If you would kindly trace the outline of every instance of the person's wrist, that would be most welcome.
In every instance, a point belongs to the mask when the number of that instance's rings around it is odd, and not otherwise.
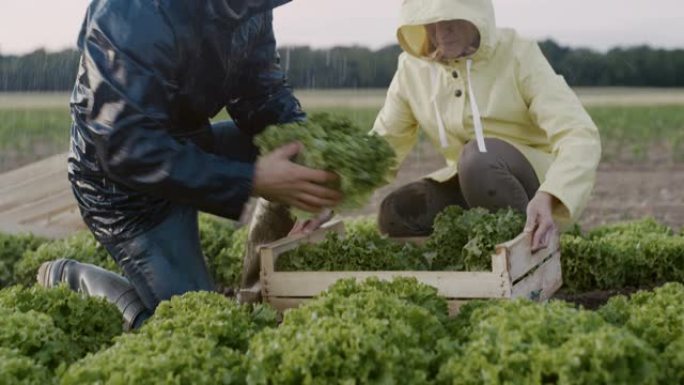
[[[535,197],[536,199],[552,205],[559,201],[555,196],[547,192],[542,191],[538,191]]]

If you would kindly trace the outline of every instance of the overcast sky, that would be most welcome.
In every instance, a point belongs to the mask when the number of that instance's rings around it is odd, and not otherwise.
[[[615,46],[626,46],[646,43],[655,46],[669,48],[684,48],[684,0],[494,0],[499,26],[514,27],[524,35],[539,39],[550,37],[566,45],[605,49]],[[319,47],[338,45],[359,44],[376,48],[394,42],[401,0],[296,0],[276,11],[276,27],[279,45],[303,44]],[[40,47],[46,47],[52,50],[73,46],[89,0],[0,0],[0,53],[24,53]]]

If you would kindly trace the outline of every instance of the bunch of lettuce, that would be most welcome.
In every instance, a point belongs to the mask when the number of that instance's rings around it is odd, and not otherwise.
[[[572,335],[568,341],[555,350],[552,363],[547,378],[557,378],[557,385],[601,385],[624,384],[658,385],[667,378],[666,383],[673,383],[663,374],[657,354],[653,348],[626,330],[607,325],[589,333]]]
[[[34,311],[22,312],[0,306],[0,348],[13,350],[18,354],[32,360],[38,365],[53,371],[63,364],[75,361],[78,357],[74,349],[74,345],[65,332],[58,328],[51,317],[45,314]]]
[[[17,350],[0,347],[0,384],[15,385],[47,385],[54,384],[56,379],[46,368],[38,364],[32,359],[23,355]]]
[[[660,355],[659,359],[663,372],[663,383],[672,384],[684,383],[684,286],[680,283],[670,283],[651,291],[642,291],[635,294],[630,297],[620,296],[612,298],[599,312],[607,321],[632,333],[648,344]]]
[[[680,384],[684,383],[684,336],[680,336],[677,340],[672,341],[662,354],[662,360],[664,364],[666,372],[666,377],[670,382],[672,384]]]
[[[24,253],[37,249],[45,240],[39,238],[29,234],[17,235],[12,235],[0,233],[0,288],[10,286],[16,284],[14,273],[14,266],[21,258]]]
[[[562,236],[561,249],[565,287],[572,291],[607,290],[629,287],[647,287],[668,282],[684,282],[684,236],[675,234],[671,229],[658,223],[652,219],[641,220],[600,227],[590,232],[585,236],[575,234]]]
[[[638,236],[644,234],[658,234],[668,236],[674,235],[673,230],[667,226],[650,217],[649,217],[638,220],[621,222],[597,227],[588,232],[586,238],[591,239],[596,239],[608,236]]]
[[[238,228],[235,223],[206,215],[200,215],[199,224],[200,237],[202,250],[207,262],[208,268],[216,284],[222,288],[239,288],[244,256],[246,251],[248,228],[244,227]]]
[[[361,283],[355,280],[351,279],[340,280],[334,285],[319,296],[319,298],[338,297],[345,298],[359,293],[368,292],[374,292],[378,291],[389,296],[394,296],[411,304],[419,306],[424,308],[434,315],[445,321],[448,316],[448,306],[446,300],[438,294],[437,288],[420,283],[416,278],[397,278],[391,281],[383,281],[376,278],[369,278]]]
[[[630,297],[620,296],[612,298],[599,312],[608,322],[627,329],[661,352],[667,349],[672,342],[684,337],[684,285],[677,283],[670,283],[651,291],[638,292]]]
[[[339,208],[344,209],[359,208],[365,204],[374,190],[386,183],[386,177],[396,163],[396,155],[387,141],[379,136],[368,134],[367,130],[359,127],[345,117],[326,114],[314,114],[307,121],[278,126],[269,127],[260,135],[256,137],[256,143],[262,154],[268,153],[284,145],[297,141],[303,145],[303,149],[295,159],[297,163],[311,168],[335,172],[339,177],[339,184],[331,187],[337,187],[344,194],[344,199]]]
[[[231,221],[225,220],[221,218],[205,214],[199,214],[198,223],[201,247],[204,254],[207,258],[208,262],[211,263],[214,256],[218,255],[222,250],[231,246],[233,234],[236,230],[236,224]]]
[[[243,385],[245,377],[241,354],[232,349],[220,346],[213,340],[206,338],[198,338],[180,332],[160,334],[156,336],[130,334],[119,338],[115,345],[94,355],[89,356],[71,366],[62,376],[60,385],[102,384],[133,384],[142,385],[175,384],[212,385],[218,384],[231,385]]]
[[[428,263],[424,256],[424,251],[421,247],[411,244],[400,244],[378,234],[351,234],[346,237],[342,237],[336,233],[328,233],[325,240],[318,244],[309,244],[303,245],[284,254],[276,260],[276,270],[281,271],[391,271],[414,270],[428,270]]]
[[[233,234],[230,247],[224,248],[213,259],[214,271],[217,282],[221,282],[226,287],[237,288],[240,286],[244,260],[246,252],[248,239],[248,227],[244,226],[236,230]]]
[[[245,384],[245,365],[243,353],[251,337],[262,329],[275,326],[275,311],[263,306],[242,306],[216,293],[199,292],[182,295],[160,304],[155,314],[138,332],[119,337],[113,347],[88,356],[70,367],[62,377],[61,385],[106,383],[111,384],[156,384],[163,383],[207,385],[212,384]]]
[[[482,271],[491,271],[491,257],[495,250],[496,245],[513,239],[522,233],[525,223],[525,216],[512,209],[508,209],[491,212],[482,208],[465,210],[458,206],[450,206],[440,213],[435,220],[433,233],[429,238],[426,246],[434,255],[431,265],[431,270]]]
[[[249,368],[248,383],[256,384],[429,384],[434,373],[437,358],[436,343],[446,335],[439,316],[430,311],[439,300],[434,289],[427,289],[413,280],[388,286],[375,280],[365,284],[358,284],[352,281],[342,281],[331,288],[327,293],[299,308],[286,313],[283,324],[277,329],[268,329],[252,338],[247,356]],[[424,296],[431,291],[430,300]]]
[[[235,302],[217,293],[207,292],[192,292],[161,303],[154,315],[138,333],[152,337],[168,334],[171,335],[178,332],[200,338],[209,338],[221,346],[241,351],[245,351],[252,336],[262,329],[276,326],[276,312],[268,306],[262,305],[239,305]]]
[[[61,330],[67,337],[71,345],[70,350],[77,358],[99,350],[110,345],[114,337],[122,333],[122,318],[118,308],[101,298],[88,297],[75,292],[64,286],[52,289],[46,289],[38,286],[30,288],[14,287],[0,291],[0,306],[20,312],[26,312],[35,311],[49,316],[53,322],[55,327]]]
[[[542,305],[527,301],[516,300],[468,303],[452,325],[452,337],[459,342],[459,349],[443,362],[437,377],[437,384],[594,384],[657,384],[661,377],[655,351],[645,343],[627,331],[608,325],[598,314],[576,309],[559,302]]]
[[[112,305],[101,299],[85,297],[64,287],[54,289],[14,287],[0,290],[0,349],[5,357],[0,364],[0,378],[7,376],[16,380],[1,383],[36,383],[45,379],[49,372],[50,380],[43,383],[52,383],[55,374],[81,357],[111,345],[113,338],[122,333],[122,320],[119,311]],[[28,371],[34,372],[29,376]]]
[[[349,236],[358,236],[365,237],[370,239],[381,234],[378,227],[377,218],[374,216],[363,216],[359,217],[356,217],[345,220],[345,233]]]

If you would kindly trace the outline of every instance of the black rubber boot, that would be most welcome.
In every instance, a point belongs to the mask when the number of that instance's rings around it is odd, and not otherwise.
[[[44,263],[40,266],[37,277],[38,284],[47,288],[55,287],[62,283],[66,283],[72,290],[91,296],[104,298],[118,308],[123,315],[124,329],[131,330],[136,328],[151,315],[149,311],[143,304],[132,285],[123,277],[114,273],[96,266],[77,262],[73,260],[61,259]]]

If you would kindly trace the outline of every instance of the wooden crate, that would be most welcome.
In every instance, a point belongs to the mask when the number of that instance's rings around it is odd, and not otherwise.
[[[331,231],[344,235],[344,224],[339,220],[309,235],[286,238],[265,246],[261,248],[261,279],[260,286],[262,299],[281,311],[294,307],[324,291],[338,280],[348,278],[354,278],[361,280],[372,277],[388,280],[398,277],[415,277],[418,281],[437,288],[440,295],[448,300],[451,314],[455,314],[464,302],[475,299],[497,299],[527,298],[538,301],[548,300],[562,285],[560,254],[558,240],[554,240],[549,248],[532,254],[530,247],[531,237],[530,233],[524,233],[513,240],[497,246],[496,252],[492,257],[492,271],[474,272],[448,271],[390,271],[310,272],[279,272],[274,269],[277,258],[284,253],[306,243],[317,243],[323,241],[327,233]],[[405,242],[422,242],[423,238],[397,240]]]

